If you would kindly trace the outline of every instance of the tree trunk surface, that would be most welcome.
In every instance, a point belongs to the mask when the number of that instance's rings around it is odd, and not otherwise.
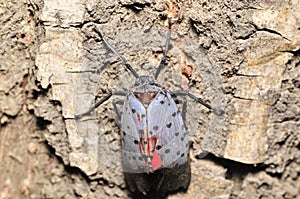
[[[76,0],[72,1],[48,0],[24,1],[10,0],[0,2],[1,43],[0,66],[0,199],[23,198],[134,198],[127,188],[121,164],[121,146],[119,125],[112,103],[118,99],[122,102],[124,97],[112,97],[89,115],[77,120],[74,116],[86,111],[111,91],[128,91],[135,81],[134,77],[116,56],[108,50],[94,30],[97,26],[104,36],[133,67],[141,75],[154,75],[164,51],[168,28],[168,17],[172,18],[170,47],[167,57],[167,64],[157,79],[169,91],[185,90],[202,99],[216,109],[224,110],[225,114],[216,114],[187,97],[186,126],[190,142],[191,180],[187,192],[176,192],[169,195],[169,199],[196,198],[219,198],[226,199],[258,198],[271,199],[276,198],[295,199],[300,197],[300,13],[300,0],[267,1],[207,1],[187,1],[121,0],[117,1]]]

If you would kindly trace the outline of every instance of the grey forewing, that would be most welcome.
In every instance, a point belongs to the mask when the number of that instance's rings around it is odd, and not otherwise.
[[[144,131],[146,126],[146,117],[142,117],[142,115],[146,115],[146,110],[142,104],[135,97],[131,92],[126,97],[123,107],[123,113],[121,119],[121,127],[122,149],[122,163],[124,172],[137,173],[141,173],[145,172],[144,168],[145,166],[145,162],[140,152],[139,147],[140,132]],[[137,114],[141,114],[141,122],[138,122]]]
[[[158,141],[156,145],[157,152],[163,161],[163,167],[172,167],[177,163],[182,164],[187,161],[188,153],[188,141],[183,121],[180,112],[179,112],[176,104],[169,93],[162,91],[157,94],[147,108],[131,93],[127,95],[123,108],[123,114],[121,120],[121,132],[123,149],[123,153],[122,155],[124,171],[139,173],[137,172],[144,172],[143,167],[144,163],[139,150],[138,142],[140,138],[145,138],[145,132],[148,133],[148,137],[158,136]]]
[[[148,128],[150,133],[152,131],[152,135],[156,135],[160,138],[157,143],[157,146],[161,146],[158,152],[163,161],[163,167],[171,167],[177,163],[186,163],[188,155],[188,140],[183,120],[175,102],[169,93],[165,92],[163,93],[159,93],[156,98],[152,101],[147,110],[148,114]],[[155,131],[156,127],[158,127],[158,131]]]

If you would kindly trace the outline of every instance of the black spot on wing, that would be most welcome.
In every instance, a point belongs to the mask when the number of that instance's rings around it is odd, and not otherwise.
[[[153,130],[156,131],[157,131],[159,127],[157,126],[153,126]]]
[[[172,124],[173,123],[169,123],[165,126],[168,128],[171,128]]]

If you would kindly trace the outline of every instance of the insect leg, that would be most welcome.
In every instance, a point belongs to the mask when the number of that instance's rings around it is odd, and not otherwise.
[[[186,113],[187,103],[186,99],[178,99],[175,101],[179,104],[182,104],[182,111],[181,115],[184,122],[186,121]]]
[[[186,123],[186,117],[187,103],[186,99],[181,98],[179,99],[177,98],[175,102],[177,103],[175,104],[182,104],[181,113],[182,118],[186,129],[188,129]]]
[[[156,80],[158,76],[161,71],[165,66],[166,58],[169,47],[170,42],[171,30],[171,18],[168,18],[169,28],[168,26],[167,40],[166,38],[165,49],[163,55],[163,56],[157,69],[154,77]]]
[[[127,61],[119,54],[117,50],[112,47],[109,42],[108,42],[100,31],[96,26],[94,29],[95,31],[100,37],[104,43],[106,47],[110,50],[118,57],[128,70],[130,70],[131,73],[137,78],[140,76],[137,73]]]
[[[176,91],[171,94],[173,94],[177,96],[187,96],[199,103],[206,107],[207,108],[213,111],[215,114],[220,115],[224,114],[224,111],[220,109],[214,108],[212,107],[201,99],[190,93],[185,91]]]
[[[117,122],[119,127],[120,127],[121,115],[122,114],[118,107],[118,105],[120,105],[124,103],[123,100],[118,99],[114,99],[112,103],[114,108],[114,110],[117,116]]]
[[[75,119],[79,119],[89,114],[102,104],[106,101],[112,96],[114,95],[125,96],[127,95],[127,92],[123,91],[112,91],[101,99],[96,104],[91,107],[85,112],[81,114],[77,115],[75,115]]]

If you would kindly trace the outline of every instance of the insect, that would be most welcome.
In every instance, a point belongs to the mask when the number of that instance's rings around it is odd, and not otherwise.
[[[133,192],[137,192],[147,196],[151,190],[157,192],[163,195],[170,191],[174,191],[180,188],[187,189],[190,180],[189,143],[185,125],[186,101],[177,98],[181,96],[187,96],[199,103],[212,110],[216,113],[221,112],[213,108],[201,99],[188,92],[182,91],[168,91],[156,80],[166,63],[166,58],[169,47],[171,35],[171,19],[169,19],[169,26],[163,56],[157,69],[154,76],[139,76],[137,72],[132,67],[105,38],[99,29],[95,28],[95,32],[99,35],[106,47],[121,60],[122,64],[135,76],[136,80],[129,92],[123,91],[113,91],[104,97],[86,112],[76,116],[77,119],[89,114],[98,107],[113,96],[124,96],[125,100],[121,111],[113,104],[118,118],[121,124],[120,128],[122,144],[122,165],[126,182],[129,188]],[[179,110],[177,104],[182,103],[182,111]]]

